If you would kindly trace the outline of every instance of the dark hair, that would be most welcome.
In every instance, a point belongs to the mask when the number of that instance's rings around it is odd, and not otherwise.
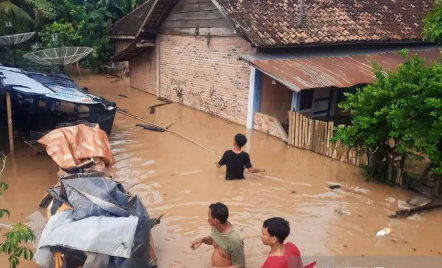
[[[279,243],[283,243],[290,233],[290,227],[289,222],[282,218],[278,217],[273,217],[275,218],[270,218],[265,221],[264,220],[263,227],[268,229],[267,230],[270,235],[278,238]]]
[[[211,214],[212,218],[219,220],[222,224],[226,223],[228,219],[229,215],[228,207],[222,203],[218,202],[219,203],[214,203],[209,206],[210,211],[211,209]]]
[[[236,144],[240,147],[243,147],[247,142],[247,138],[242,134],[238,134],[235,136],[235,140]]]

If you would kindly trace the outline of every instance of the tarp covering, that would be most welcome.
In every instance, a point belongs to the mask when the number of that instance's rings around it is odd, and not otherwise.
[[[99,104],[100,102],[93,97],[79,90],[73,82],[71,86],[65,86],[56,85],[60,82],[55,83],[54,79],[57,79],[57,76],[46,79],[47,81],[37,79],[36,73],[29,73],[21,69],[0,66],[0,83],[2,83],[4,88],[16,91],[26,95],[42,95],[51,98],[69,102],[84,104]],[[63,76],[58,76],[58,80],[62,80]],[[39,75],[45,77],[42,73]]]
[[[108,139],[106,133],[98,128],[94,128],[83,125],[77,125],[79,126],[74,126],[63,128],[53,130],[38,141],[41,144],[45,147],[50,157],[63,169],[70,169],[75,167],[82,163],[82,161],[92,158],[101,158],[107,166],[112,162],[113,158]]]
[[[61,187],[57,187],[47,190],[54,198],[53,210],[57,210],[61,204],[67,202],[73,209],[60,212],[51,217],[43,232],[33,260],[42,267],[49,267],[53,261],[53,252],[62,249],[66,252],[74,250],[103,254],[111,256],[108,263],[104,256],[97,255],[99,259],[91,260],[88,255],[88,260],[105,264],[102,268],[149,268],[149,243],[151,227],[150,217],[140,200],[135,196],[129,201],[124,189],[118,182],[102,177],[93,178],[61,179]],[[128,216],[120,216],[120,210],[125,211]],[[79,214],[81,219],[76,219]]]

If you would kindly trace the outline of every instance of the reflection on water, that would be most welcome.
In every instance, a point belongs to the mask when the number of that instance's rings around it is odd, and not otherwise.
[[[88,86],[89,90],[117,102],[118,106],[149,121],[165,126],[172,124],[171,129],[219,153],[231,148],[233,136],[239,132],[248,134],[249,142],[245,149],[250,153],[252,162],[255,166],[264,167],[267,171],[265,175],[246,174],[246,179],[241,181],[224,181],[224,169],[217,169],[214,164],[220,157],[171,134],[148,131],[135,126],[136,120],[117,114],[112,134],[109,138],[116,161],[106,172],[142,199],[152,218],[164,214],[161,224],[152,229],[161,267],[209,267],[211,247],[203,246],[196,251],[190,250],[190,241],[197,237],[209,235],[210,230],[207,221],[207,211],[210,203],[220,201],[226,203],[230,210],[230,221],[239,234],[244,238],[248,267],[260,267],[270,249],[263,246],[260,238],[262,222],[269,217],[282,216],[291,222],[291,234],[288,239],[298,245],[305,256],[437,256],[441,249],[442,232],[438,231],[442,223],[442,212],[437,211],[403,219],[391,219],[387,216],[409,205],[404,202],[415,194],[381,184],[365,182],[360,169],[302,150],[293,149],[277,139],[255,131],[247,131],[242,127],[176,104],[167,105],[156,108],[155,114],[150,114],[148,107],[158,103],[154,97],[120,83],[111,84],[104,77],[84,78],[78,82],[83,86]],[[5,197],[2,204],[15,205],[11,212],[18,209],[14,202],[25,196],[18,191],[29,186],[28,180],[40,187],[28,193],[33,203],[22,202],[27,208],[23,215],[31,215],[46,187],[55,184],[56,166],[45,159],[44,165],[22,165],[19,170],[7,167],[8,180],[13,182],[12,189]],[[376,237],[376,232],[388,226],[395,231],[389,236]],[[22,162],[29,162],[30,153],[19,155]],[[329,190],[329,185],[341,185],[341,189]],[[124,94],[129,98],[119,98],[117,94]],[[32,161],[42,160],[34,156]]]

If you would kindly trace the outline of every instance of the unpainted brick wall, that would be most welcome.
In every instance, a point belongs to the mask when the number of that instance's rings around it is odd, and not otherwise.
[[[281,124],[277,118],[265,114],[259,113],[255,113],[254,120],[254,129],[264,132],[268,134],[279,138],[283,140],[284,141],[288,141],[288,137],[287,134],[283,128]]]
[[[130,73],[131,87],[143,90],[156,95],[157,91],[157,82],[156,59],[156,48],[148,48],[145,52],[141,54],[136,56],[130,60]]]
[[[250,65],[238,59],[238,54],[251,53],[256,53],[254,48],[240,37],[211,37],[209,47],[207,37],[182,36],[174,35],[159,35],[160,49],[160,96],[171,100],[243,125],[246,123],[250,72]]]

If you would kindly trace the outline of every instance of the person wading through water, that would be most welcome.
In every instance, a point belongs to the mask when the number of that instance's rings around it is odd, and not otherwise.
[[[213,245],[214,249],[212,256],[212,268],[220,267],[235,268],[245,268],[245,262],[244,243],[232,226],[228,221],[229,212],[227,206],[221,203],[216,203],[209,206],[208,217],[208,223],[212,226],[211,235],[203,238],[198,239],[192,242],[191,247],[194,251],[202,244]]]
[[[289,222],[282,218],[278,217],[274,217],[266,220],[263,224],[261,237],[264,245],[269,246],[271,250],[266,260],[261,268],[299,268],[303,267],[303,264],[298,247],[294,244],[289,242],[284,244],[284,242],[290,233],[290,227]],[[314,267],[311,263],[308,267]]]
[[[219,162],[215,163],[218,168],[222,166],[226,165],[226,180],[244,179],[244,169],[246,168],[252,173],[265,172],[265,169],[260,169],[252,167],[250,157],[248,153],[242,151],[242,147],[247,143],[247,138],[241,134],[236,134],[234,141],[234,146],[233,150],[229,150],[225,152]]]

